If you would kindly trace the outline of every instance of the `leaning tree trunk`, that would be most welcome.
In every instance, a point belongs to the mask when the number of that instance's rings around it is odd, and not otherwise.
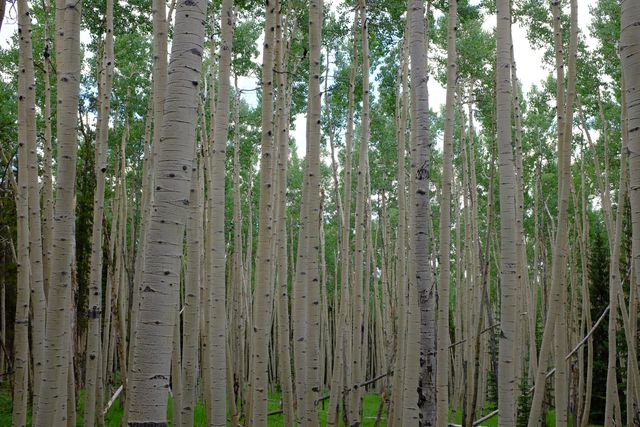
[[[499,345],[499,372],[498,383],[499,419],[500,425],[510,426],[515,425],[515,363],[514,359],[516,324],[517,316],[516,312],[518,283],[516,264],[517,260],[515,226],[515,168],[511,140],[511,15],[509,0],[499,0],[496,5],[497,9],[497,77],[497,118],[500,188],[500,273],[501,295],[501,327]]]
[[[74,255],[75,213],[74,192],[76,176],[77,141],[77,115],[79,99],[79,88],[81,68],[80,29],[81,2],[68,0],[57,10],[57,20],[60,25],[57,31],[57,57],[58,63],[57,105],[58,173],[56,184],[56,198],[54,220],[52,271],[52,281],[48,293],[47,317],[45,348],[45,365],[40,392],[40,403],[38,419],[34,421],[34,426],[57,425],[66,424],[67,410],[67,389],[71,340],[70,328],[71,324],[72,286],[72,266]]]
[[[451,201],[453,166],[453,138],[455,105],[454,107],[457,72],[456,32],[457,28],[457,0],[450,0],[448,14],[448,48],[447,71],[446,105],[443,153],[442,190],[440,216],[440,275],[438,293],[438,299],[436,380],[437,413],[436,420],[440,426],[446,425],[448,420],[449,378],[449,298],[450,263],[451,219]]]
[[[129,381],[128,405],[128,426],[143,426],[151,423],[166,424],[167,394],[170,376],[171,346],[179,290],[183,236],[189,202],[189,193],[194,150],[201,62],[202,62],[206,5],[202,0],[182,0],[178,3],[172,50],[161,142],[157,149],[156,176],[154,186],[154,198],[144,263],[137,333],[134,337],[133,361]]]

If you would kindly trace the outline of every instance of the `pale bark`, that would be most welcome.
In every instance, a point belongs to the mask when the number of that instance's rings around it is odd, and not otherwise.
[[[448,48],[447,71],[446,105],[443,153],[442,185],[440,217],[440,245],[439,254],[440,266],[437,297],[438,301],[436,371],[436,420],[439,427],[448,425],[449,391],[448,377],[449,371],[449,297],[451,222],[451,208],[453,164],[453,139],[455,106],[454,106],[457,75],[457,60],[456,41],[457,19],[457,0],[450,0],[448,14]]]
[[[632,282],[637,287],[640,282],[640,131],[640,109],[638,87],[640,83],[640,41],[640,28],[637,24],[640,20],[640,3],[626,0],[621,2],[621,31],[619,47],[624,85],[624,100],[627,113],[628,144],[629,156],[629,196],[631,208],[632,238],[632,258],[634,278]],[[640,404],[637,395],[634,410],[636,414],[640,412]],[[636,384],[636,393],[640,392],[640,384]]]
[[[568,240],[568,201],[570,189],[570,171],[571,131],[573,119],[573,99],[575,88],[575,44],[578,39],[572,40],[569,69],[569,76],[574,83],[568,81],[567,99],[565,105],[563,55],[559,2],[554,2],[552,6],[554,26],[554,44],[556,51],[557,111],[558,146],[558,222],[555,239],[553,260],[552,264],[550,297],[541,348],[539,354],[539,362],[534,383],[535,387],[528,424],[533,427],[539,422],[545,386],[545,376],[553,337],[554,339],[554,352],[556,356],[556,366],[555,389],[557,417],[557,425],[566,425],[567,392],[566,363],[562,355],[566,353],[566,338],[560,336],[566,334],[563,302],[566,297],[566,281],[565,277]],[[577,37],[574,19],[577,17],[577,5],[572,2],[572,38]]]
[[[261,130],[260,185],[258,246],[256,256],[256,275],[253,312],[253,328],[251,332],[251,419],[251,426],[266,426],[267,420],[268,388],[268,366],[269,358],[268,349],[272,308],[272,287],[270,271],[273,260],[271,252],[272,204],[273,138],[273,65],[274,61],[273,48],[275,33],[276,2],[269,0],[265,2],[265,14],[262,75],[262,107]]]
[[[86,382],[85,427],[94,427],[97,418],[100,425],[102,419],[101,402],[96,402],[96,395],[99,367],[98,360],[98,355],[101,351],[102,304],[103,242],[104,196],[105,184],[105,176],[107,168],[107,156],[111,94],[114,65],[113,14],[113,0],[108,0],[106,7],[106,31],[100,77],[100,95],[98,112],[95,157],[95,168],[96,184],[93,203],[92,246],[90,264],[90,282],[88,308],[88,332],[86,370]]]
[[[362,363],[362,356],[366,349],[363,345],[367,319],[365,315],[365,294],[368,290],[369,278],[364,275],[365,265],[368,261],[365,256],[365,235],[367,231],[367,223],[366,202],[368,195],[366,184],[368,172],[368,159],[370,124],[369,113],[369,56],[366,6],[364,0],[361,4],[361,13],[362,73],[363,95],[362,93],[361,134],[357,174],[355,222],[355,237],[354,270],[352,290],[352,352],[351,364],[352,370],[350,380],[351,384],[358,384],[364,381],[364,367]],[[348,417],[350,425],[359,425],[361,416],[361,402],[362,396],[360,388],[349,392],[349,412]]]
[[[43,56],[44,101],[44,132],[43,149],[44,153],[43,172],[43,216],[42,220],[43,224],[43,265],[44,287],[45,299],[48,294],[48,290],[52,279],[51,272],[51,264],[53,249],[53,215],[54,217],[52,162],[52,126],[50,66],[51,68],[51,48],[49,32],[49,21],[45,19],[44,26],[44,30],[45,50]],[[45,0],[45,10],[47,14],[50,13],[50,0]]]
[[[511,8],[509,0],[499,0],[497,4],[497,63],[496,67],[498,151],[499,155],[500,201],[500,270],[501,298],[500,303],[501,311],[500,322],[498,396],[500,413],[499,424],[507,426],[515,425],[516,404],[514,395],[516,390],[514,360],[516,325],[517,315],[516,311],[518,283],[517,270],[515,199],[515,167],[512,147],[511,108]]]
[[[76,173],[77,141],[77,118],[81,64],[80,37],[80,21],[81,3],[75,1],[58,1],[56,18],[58,26],[57,31],[57,62],[58,66],[57,103],[58,174],[56,182],[56,196],[53,241],[54,252],[52,260],[52,281],[48,293],[47,317],[45,348],[45,366],[40,393],[39,416],[33,425],[65,424],[67,419],[67,387],[69,367],[70,333],[70,324],[72,292],[71,288],[72,274],[71,267],[74,255],[74,243],[75,213],[74,192]]]
[[[29,178],[28,187],[29,241],[30,275],[30,303],[32,312],[31,339],[30,344],[33,363],[33,375],[31,380],[33,393],[32,400],[36,403],[39,399],[40,388],[45,362],[46,297],[44,289],[42,225],[41,220],[37,145],[36,140],[36,91],[32,45],[31,12],[25,0],[22,12],[20,34],[22,43],[21,52],[24,56],[23,65],[20,69],[20,74],[24,78],[25,92],[25,116],[22,120],[26,119]],[[33,405],[32,416],[38,418],[38,404]]]
[[[321,38],[322,30],[323,0],[310,0],[309,7],[309,93],[308,99],[306,159],[307,171],[305,178],[309,195],[306,222],[307,247],[306,266],[306,284],[308,288],[306,304],[307,317],[306,322],[307,339],[305,368],[306,372],[304,396],[305,407],[303,423],[307,426],[319,426],[318,414],[316,403],[321,391],[319,372],[320,294],[319,243],[319,224],[321,208],[320,197],[320,128],[321,103],[320,82]]]
[[[295,418],[291,361],[288,284],[287,223],[287,183],[289,128],[289,114],[287,102],[286,79],[287,63],[283,61],[285,57],[283,33],[286,27],[283,29],[282,15],[278,15],[276,31],[276,57],[278,69],[277,82],[278,87],[277,102],[277,131],[275,136],[278,145],[277,164],[278,168],[277,183],[276,229],[277,249],[277,269],[276,276],[278,339],[278,358],[283,409],[285,426],[293,426]]]
[[[17,257],[16,261],[18,270],[16,288],[16,306],[14,326],[13,393],[12,426],[17,427],[27,426],[28,389],[30,368],[29,345],[30,283],[31,275],[29,249],[29,183],[30,179],[29,160],[30,137],[35,137],[33,110],[35,106],[33,65],[31,41],[31,26],[28,6],[26,0],[21,0],[18,4],[18,14],[20,34],[19,45],[18,102],[18,173],[17,190],[15,194],[17,225]]]
[[[172,59],[167,88],[167,97],[161,133],[162,144],[158,146],[154,198],[144,263],[142,293],[138,323],[138,333],[134,336],[133,362],[129,379],[130,391],[127,401],[129,426],[136,426],[151,422],[166,423],[167,388],[169,381],[171,354],[170,350],[175,318],[177,297],[179,290],[180,264],[184,227],[187,216],[188,197],[195,140],[195,127],[197,116],[197,99],[203,50],[206,4],[200,0],[186,0],[178,3],[172,51]]]
[[[140,260],[137,264],[135,281],[134,285],[139,295],[132,308],[130,343],[130,353],[129,357],[132,361],[135,347],[140,303],[142,296],[143,276],[151,218],[155,192],[155,180],[158,160],[157,159],[162,136],[165,102],[167,90],[168,65],[167,58],[167,41],[168,33],[167,14],[165,2],[161,0],[152,0],[153,50],[152,86],[153,102],[153,136],[150,151],[150,157],[147,163],[148,177],[144,184],[147,191],[143,193],[142,215],[144,219],[141,229],[139,254],[140,252]],[[129,405],[125,405],[125,412],[129,410]]]
[[[406,344],[406,326],[407,286],[406,239],[407,235],[406,194],[406,168],[405,164],[406,152],[406,130],[409,106],[408,67],[407,41],[409,37],[405,36],[401,52],[402,60],[401,75],[402,97],[398,96],[398,104],[396,108],[397,169],[397,190],[398,218],[395,268],[396,278],[396,311],[398,319],[395,328],[395,359],[392,392],[392,406],[390,417],[392,425],[400,427],[403,419],[403,398]]]
[[[429,195],[430,167],[429,114],[427,76],[426,33],[423,2],[415,0],[410,0],[409,5],[409,49],[411,60],[412,130],[411,138],[412,144],[411,150],[412,178],[413,187],[409,197],[413,208],[411,215],[411,232],[413,236],[410,243],[409,292],[407,359],[416,359],[419,353],[419,372],[414,371],[418,366],[407,366],[405,389],[415,389],[409,385],[409,379],[419,377],[417,386],[417,396],[405,395],[405,407],[416,402],[419,409],[420,426],[435,426],[435,315],[435,292],[433,285],[429,251],[430,245]],[[419,311],[419,352],[413,351],[414,341],[418,334],[412,336],[411,329],[417,315],[412,306]],[[413,417],[410,410],[409,418],[405,415],[404,425],[413,424],[418,416],[417,411]]]
[[[350,378],[351,331],[350,316],[350,259],[349,255],[350,239],[352,176],[352,162],[353,122],[355,98],[355,82],[357,70],[357,31],[359,8],[356,8],[352,32],[352,43],[351,66],[349,81],[349,87],[345,141],[345,162],[343,168],[343,190],[341,228],[340,233],[340,280],[341,286],[336,335],[336,346],[335,357],[330,389],[330,396],[327,420],[327,426],[340,425],[338,416],[340,404],[342,400],[342,389],[346,386],[343,381],[344,377]]]
[[[225,271],[226,263],[224,222],[225,216],[225,171],[226,151],[229,121],[230,75],[234,20],[232,0],[225,0],[222,5],[221,17],[222,37],[220,49],[218,84],[218,95],[212,135],[210,169],[210,216],[208,220],[208,236],[212,241],[210,264],[205,267],[211,269],[208,287],[211,294],[210,314],[211,319],[209,335],[211,390],[210,414],[214,418],[209,420],[211,426],[226,426],[226,322]]]
[[[190,192],[189,215],[187,222],[187,270],[184,293],[183,330],[182,367],[182,405],[180,409],[182,427],[192,427],[194,423],[194,413],[197,400],[196,388],[198,377],[198,357],[200,326],[200,292],[199,285],[202,279],[201,274],[201,260],[203,232],[203,214],[202,195],[200,189],[199,173],[200,169],[199,162],[195,161],[192,170],[192,179]],[[174,413],[178,411],[178,407],[174,401]]]

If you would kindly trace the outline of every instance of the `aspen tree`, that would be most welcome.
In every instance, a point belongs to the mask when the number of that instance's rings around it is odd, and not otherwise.
[[[573,98],[575,91],[575,50],[577,46],[577,20],[577,4],[572,0],[572,28],[568,75],[574,81],[567,84],[567,98],[565,104],[563,53],[560,21],[561,17],[559,2],[552,2],[554,29],[554,43],[556,51],[557,110],[558,144],[558,222],[555,240],[550,293],[551,295],[538,362],[538,367],[534,383],[535,387],[528,424],[533,427],[538,423],[545,386],[545,377],[552,336],[555,337],[555,351],[556,358],[555,389],[557,417],[557,423],[566,422],[567,391],[565,353],[566,355],[566,339],[559,336],[565,333],[563,300],[566,294],[565,278],[568,234],[568,203],[570,172],[571,134],[573,119]]]
[[[183,322],[182,372],[180,373],[182,384],[182,406],[180,412],[182,427],[192,427],[194,423],[194,412],[197,399],[196,389],[198,377],[198,351],[200,327],[199,321],[200,295],[199,285],[202,279],[201,274],[201,261],[203,230],[203,210],[199,176],[200,168],[199,163],[196,159],[192,168],[192,179],[190,192],[189,215],[187,222],[187,274],[185,279]],[[179,410],[174,400],[175,413]]]
[[[449,386],[448,381],[449,367],[449,291],[450,269],[451,207],[453,163],[453,138],[455,105],[454,107],[457,72],[456,32],[457,28],[457,0],[450,0],[448,7],[448,48],[445,129],[443,148],[442,190],[440,216],[440,271],[438,295],[436,382],[437,413],[436,417],[437,425],[445,427],[448,423],[448,414]]]
[[[308,165],[306,179],[309,194],[307,212],[307,230],[306,283],[308,287],[306,306],[307,313],[306,326],[308,340],[306,349],[307,353],[306,368],[305,406],[303,423],[307,426],[319,425],[317,408],[315,403],[321,391],[319,372],[320,293],[319,244],[319,224],[321,208],[320,197],[320,128],[321,104],[320,81],[321,42],[323,9],[323,0],[311,0],[309,4],[309,88],[307,122],[306,164]]]
[[[429,198],[430,158],[428,95],[427,83],[428,79],[426,61],[426,34],[424,14],[424,6],[421,1],[411,0],[409,4],[409,50],[411,62],[412,128],[412,143],[411,154],[413,188],[410,192],[413,207],[411,228],[413,237],[410,243],[409,292],[409,304],[419,300],[419,341],[419,381],[417,387],[420,425],[427,426],[435,425],[436,408],[435,401],[435,292],[433,288],[429,249],[430,245],[430,236],[428,212]],[[407,358],[416,358],[416,353],[412,348],[414,337],[411,333],[414,311],[409,307]],[[407,366],[405,375],[415,379],[417,372],[411,372],[413,367]],[[405,415],[404,425],[408,425],[409,421]],[[409,404],[405,393],[405,407]],[[413,389],[405,383],[405,389]],[[412,296],[412,287],[416,293]]]
[[[273,48],[275,33],[275,20],[277,4],[272,0],[268,0],[265,4],[265,14],[262,75],[262,102],[261,137],[259,223],[258,246],[256,256],[256,275],[253,312],[253,327],[251,331],[251,350],[252,354],[251,363],[251,424],[255,426],[266,426],[267,420],[268,386],[268,350],[272,300],[272,285],[270,279],[271,265],[273,261],[270,253],[272,220],[272,201],[273,137]]]
[[[235,76],[235,90],[236,96],[234,110],[234,136],[233,143],[234,147],[233,162],[233,219],[234,229],[233,245],[234,249],[233,258],[233,309],[236,315],[231,317],[231,328],[230,335],[232,339],[232,352],[235,356],[233,360],[234,371],[226,375],[233,375],[234,387],[237,387],[239,396],[231,396],[232,399],[238,400],[242,393],[245,375],[244,330],[247,319],[244,307],[244,292],[245,282],[242,245],[242,214],[240,184],[240,104],[241,98],[237,83],[237,76]]]
[[[606,385],[605,426],[613,426],[623,424],[620,415],[620,403],[618,393],[616,368],[617,364],[617,349],[616,338],[618,310],[618,297],[617,292],[620,285],[620,256],[622,233],[622,219],[627,189],[627,171],[624,166],[627,160],[626,145],[626,139],[623,135],[620,162],[621,166],[617,208],[615,222],[614,235],[611,241],[609,271],[609,308],[608,331],[608,360]],[[624,132],[625,125],[623,121],[622,127]]]
[[[343,378],[351,378],[350,369],[351,340],[350,307],[349,303],[351,291],[350,286],[350,239],[352,176],[352,161],[353,123],[355,99],[355,82],[357,70],[357,31],[359,19],[359,8],[357,7],[354,14],[354,21],[352,29],[352,48],[348,98],[347,119],[345,137],[345,162],[343,166],[343,191],[342,208],[340,250],[340,301],[338,315],[338,326],[336,332],[336,348],[330,390],[330,396],[327,420],[328,426],[339,425],[339,407],[342,400],[342,390],[345,386]]]
[[[408,37],[405,35],[401,52],[402,64],[401,78],[402,96],[398,98],[401,103],[397,108],[398,119],[396,124],[397,152],[397,191],[398,215],[396,257],[395,267],[396,273],[396,290],[398,319],[395,334],[395,359],[392,393],[392,403],[391,420],[394,425],[401,425],[403,418],[403,399],[406,341],[407,340],[406,329],[407,286],[406,239],[407,235],[406,188],[406,168],[405,164],[406,152],[406,130],[409,106],[408,67]]]
[[[103,237],[104,197],[109,127],[110,104],[114,64],[113,15],[113,0],[108,0],[106,4],[106,30],[100,76],[100,94],[97,124],[95,163],[96,187],[94,194],[94,205],[92,231],[92,244],[90,266],[89,312],[86,369],[86,400],[85,427],[94,427],[97,416],[99,425],[102,418],[101,409],[101,402],[96,401],[96,396],[99,366],[98,361],[98,355],[101,351],[102,301]]]
[[[140,302],[142,298],[143,271],[146,260],[148,238],[155,193],[155,181],[157,166],[157,160],[162,133],[167,85],[168,71],[167,54],[168,50],[167,45],[168,29],[166,5],[163,0],[152,0],[153,51],[152,85],[153,107],[153,136],[150,151],[150,158],[148,165],[149,174],[145,183],[146,192],[143,189],[143,195],[147,195],[143,198],[142,215],[143,221],[141,231],[139,252],[141,257],[136,263],[136,281],[135,286],[139,295],[133,307],[131,319],[130,353],[129,357],[132,361],[136,340]],[[129,405],[125,405],[125,412],[128,412]]]
[[[43,250],[39,182],[39,173],[36,137],[36,94],[34,64],[32,46],[31,11],[25,1],[23,23],[20,33],[21,37],[25,39],[23,45],[25,52],[24,64],[20,71],[24,73],[25,82],[27,139],[29,178],[28,186],[29,242],[30,274],[30,304],[32,312],[30,351],[33,359],[32,375],[33,392],[32,401],[38,402],[45,360],[46,297],[44,289],[43,264]],[[38,417],[38,405],[33,405],[32,416]]]
[[[127,401],[128,411],[128,426],[139,426],[149,422],[166,424],[167,387],[169,379],[171,354],[169,349],[175,322],[176,303],[179,290],[180,259],[187,208],[195,139],[195,126],[197,115],[197,99],[203,48],[206,5],[200,0],[190,0],[177,3],[176,22],[172,47],[172,59],[167,88],[167,98],[163,120],[161,144],[157,148],[156,176],[154,186],[154,198],[144,265],[142,293],[138,323],[138,334],[134,335],[132,369],[129,377],[130,391]]]
[[[640,22],[640,3],[624,0],[621,4],[621,30],[619,47],[622,69],[622,78],[624,82],[624,92],[623,99],[625,103],[627,118],[629,161],[629,195],[631,211],[632,235],[632,271],[635,278],[631,281],[637,287],[640,282],[640,153],[640,136],[639,132],[640,110],[638,103],[638,92],[640,65],[637,59],[640,45],[640,30],[634,23]],[[636,399],[635,408],[627,408],[627,411],[632,411],[636,414],[640,413],[639,403]],[[636,394],[640,391],[636,387]]]
[[[57,43],[56,50],[58,78],[57,91],[57,130],[58,148],[55,213],[54,220],[52,271],[53,280],[48,291],[46,335],[45,344],[45,365],[40,392],[39,413],[35,426],[66,423],[67,409],[70,337],[70,317],[72,273],[71,268],[73,257],[73,241],[75,222],[74,190],[76,174],[77,140],[77,113],[79,98],[79,85],[81,68],[80,29],[81,3],[76,1],[66,1],[58,0],[57,5]]]
[[[509,0],[499,0],[497,4],[497,63],[496,67],[498,149],[499,157],[500,197],[500,252],[501,312],[498,390],[500,425],[508,426],[515,425],[515,389],[514,352],[516,328],[516,304],[518,281],[516,268],[517,264],[515,234],[515,170],[511,139],[511,63],[510,59],[511,43],[511,8]]]
[[[52,244],[54,207],[53,202],[52,146],[52,126],[50,66],[51,67],[51,43],[49,35],[49,21],[45,18],[44,27],[44,40],[45,46],[43,56],[44,105],[44,118],[43,149],[44,153],[43,172],[43,216],[42,220],[43,228],[43,270],[44,282],[43,282],[45,298],[48,294],[48,290],[52,279],[51,274],[51,263],[53,248]],[[45,12],[48,16],[51,6],[49,0],[45,0]]]
[[[278,145],[277,162],[278,169],[277,180],[277,214],[276,218],[277,260],[276,286],[278,325],[278,356],[283,411],[285,419],[285,426],[293,426],[295,419],[291,361],[289,314],[288,278],[287,235],[287,182],[289,129],[288,124],[289,115],[287,99],[289,95],[286,89],[287,64],[285,60],[284,31],[282,15],[278,14],[276,29],[276,57],[278,70],[277,77],[278,92],[277,97],[277,125],[276,140]]]
[[[364,292],[368,291],[369,278],[364,275],[364,264],[368,261],[365,256],[365,234],[367,230],[366,200],[368,196],[366,188],[366,181],[368,173],[368,158],[370,125],[369,112],[369,57],[366,4],[363,0],[361,4],[361,26],[363,90],[363,104],[361,116],[361,136],[357,177],[355,224],[354,278],[352,289],[352,306],[353,310],[352,319],[352,375],[350,379],[352,384],[358,384],[364,381],[364,366],[362,366],[362,355],[366,350],[363,345],[367,319],[365,315]],[[349,416],[349,425],[360,424],[362,395],[359,388],[350,391]]]
[[[226,426],[226,343],[225,268],[226,263],[224,222],[225,204],[225,182],[224,178],[228,129],[231,56],[234,23],[233,0],[227,0],[222,3],[221,19],[222,37],[220,49],[218,85],[218,95],[212,135],[213,140],[210,146],[212,148],[209,186],[211,206],[208,231],[208,236],[212,241],[210,265],[204,268],[211,268],[209,290],[212,295],[210,308],[211,324],[209,332],[210,374],[212,379],[211,402],[207,402],[212,406],[210,413],[214,418],[209,420],[211,426]]]
[[[171,363],[171,386],[172,406],[175,405],[176,410],[172,410],[172,417],[173,425],[178,426],[182,426],[182,374],[181,351],[181,340],[180,333],[181,329],[180,314],[180,310],[176,310],[175,315],[176,319],[173,333]],[[181,306],[179,295],[178,296],[178,307]]]
[[[12,426],[17,427],[27,426],[28,389],[30,365],[29,344],[30,282],[31,277],[29,249],[30,251],[29,232],[29,183],[30,179],[29,160],[29,149],[32,144],[29,140],[32,136],[35,140],[35,119],[33,115],[35,106],[35,86],[33,67],[30,13],[26,0],[21,0],[18,4],[18,14],[20,35],[19,42],[18,106],[18,150],[19,162],[17,187],[15,196],[16,202],[17,230],[17,265],[18,269],[16,307],[14,327],[13,392]]]

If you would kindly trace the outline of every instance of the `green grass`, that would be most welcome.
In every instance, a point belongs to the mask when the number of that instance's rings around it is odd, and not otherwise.
[[[365,394],[363,404],[363,415],[362,426],[365,427],[374,425],[380,403],[380,396],[376,394]],[[11,426],[12,410],[12,398],[10,390],[5,386],[0,386],[0,426]],[[120,427],[124,412],[120,399],[117,399],[105,416],[105,427]],[[206,415],[203,403],[199,402],[195,409],[195,419],[194,426],[199,427],[207,427]],[[268,412],[279,411],[280,394],[272,391],[269,395]],[[79,427],[83,426],[84,402],[84,393],[81,391],[78,401],[78,407],[76,425]],[[275,427],[284,426],[284,418],[282,414],[269,416],[268,425]],[[321,425],[326,425],[328,401],[319,403],[319,413]],[[555,426],[555,411],[550,409],[546,419],[546,426]],[[496,416],[482,423],[483,426],[492,427],[498,427],[498,417]],[[172,401],[170,397],[168,407],[168,415],[169,425],[172,426]],[[386,407],[381,419],[381,425],[386,425],[387,416]],[[461,412],[457,411],[455,419],[456,424],[461,424]],[[31,417],[29,412],[28,423],[30,424]],[[570,417],[568,425],[572,424]]]

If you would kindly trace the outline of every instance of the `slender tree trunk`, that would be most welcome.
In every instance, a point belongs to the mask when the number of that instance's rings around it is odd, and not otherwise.
[[[154,200],[144,263],[142,294],[139,317],[138,334],[134,335],[133,368],[129,377],[130,391],[127,402],[128,410],[128,426],[141,426],[151,422],[166,426],[167,387],[169,382],[172,332],[174,327],[177,297],[179,290],[183,234],[187,215],[188,198],[195,141],[195,127],[197,115],[197,98],[203,49],[206,6],[201,0],[185,0],[178,3],[167,92],[172,96],[167,98],[162,130],[162,145],[158,147],[154,188]]]
[[[338,325],[336,333],[336,350],[330,389],[330,396],[327,420],[327,426],[339,425],[339,409],[343,394],[343,388],[347,386],[343,382],[344,377],[350,378],[351,330],[350,317],[349,313],[351,308],[348,302],[350,298],[350,239],[352,176],[352,162],[353,122],[355,98],[355,82],[357,70],[357,29],[359,13],[359,8],[355,9],[352,33],[352,44],[351,67],[349,81],[349,87],[346,132],[345,137],[345,162],[343,166],[343,182],[344,192],[342,201],[343,215],[341,219],[340,256],[340,272],[341,276],[340,301],[338,313]]]
[[[570,171],[571,131],[573,120],[573,94],[575,90],[575,83],[568,82],[568,93],[566,105],[563,86],[564,76],[560,5],[555,1],[552,5],[554,25],[556,57],[558,152],[558,224],[555,236],[554,254],[552,263],[551,294],[539,357],[539,363],[534,384],[535,388],[529,418],[529,427],[535,427],[540,419],[541,408],[545,387],[545,378],[552,337],[555,337],[554,350],[556,357],[555,392],[556,399],[557,425],[566,425],[567,394],[566,363],[563,356],[567,352],[566,345],[563,302],[566,295],[566,286],[565,279],[568,238],[568,206]],[[569,59],[574,63],[569,65],[569,76],[575,82],[575,59],[574,55],[577,39],[571,43]],[[577,16],[577,5],[572,3],[572,39],[577,36],[573,34],[576,28],[574,20]]]
[[[402,85],[402,97],[398,96],[396,129],[397,147],[397,193],[398,215],[397,236],[395,269],[396,275],[397,324],[395,330],[395,360],[392,393],[392,409],[390,418],[394,426],[400,426],[403,420],[403,395],[405,376],[406,327],[407,287],[406,239],[407,235],[406,210],[406,168],[405,164],[406,152],[406,129],[409,107],[408,66],[407,41],[409,37],[405,36],[401,53],[402,61],[401,81]]]
[[[295,420],[293,387],[292,378],[289,317],[287,231],[287,183],[289,128],[289,116],[286,87],[287,77],[287,63],[284,62],[285,54],[283,34],[284,30],[282,16],[278,15],[276,31],[276,57],[278,69],[277,82],[278,86],[277,103],[277,127],[276,138],[278,146],[277,162],[278,166],[277,185],[277,231],[276,235],[277,243],[277,284],[278,344],[278,357],[282,395],[282,404],[285,420],[285,426],[290,427],[294,426]]]
[[[449,391],[448,377],[449,371],[449,295],[450,261],[451,219],[451,202],[453,166],[453,138],[455,105],[454,107],[457,72],[456,32],[457,26],[457,0],[450,0],[448,14],[448,48],[447,71],[446,106],[443,151],[442,190],[440,209],[440,247],[439,256],[440,264],[438,298],[436,381],[437,412],[436,420],[439,427],[448,425]]]
[[[25,78],[25,109],[27,133],[28,166],[29,170],[28,195],[29,232],[30,284],[30,301],[32,316],[30,350],[33,358],[32,397],[32,402],[38,402],[45,361],[46,296],[44,291],[42,227],[41,219],[37,146],[36,139],[36,93],[31,31],[31,14],[26,0],[21,11],[22,24],[20,29],[21,41],[21,54],[24,50],[24,61],[19,73]],[[39,405],[35,404],[32,410],[32,417],[37,418]]]
[[[256,278],[254,296],[254,322],[251,334],[252,369],[251,378],[251,424],[255,426],[266,426],[267,422],[268,387],[268,367],[269,357],[268,350],[272,300],[271,267],[273,260],[271,252],[272,203],[273,138],[273,54],[275,31],[276,2],[269,0],[265,4],[265,37],[263,47],[262,82],[262,110],[260,176],[260,187],[258,247],[256,257]]]
[[[101,347],[102,307],[103,235],[105,175],[107,168],[107,156],[111,94],[114,64],[113,15],[113,0],[108,0],[106,7],[106,31],[100,77],[100,93],[96,141],[95,162],[96,187],[94,194],[94,203],[92,233],[92,246],[90,263],[90,286],[89,293],[87,357],[86,362],[86,384],[85,427],[94,427],[96,420],[101,425],[102,414],[101,410],[102,402],[96,402],[96,395],[99,366],[98,361],[98,354],[102,351]]]
[[[18,5],[18,22],[20,31],[19,46],[18,105],[18,174],[17,191],[15,195],[17,224],[17,260],[18,274],[16,288],[16,307],[14,327],[13,394],[12,425],[18,427],[27,426],[28,391],[30,367],[29,346],[30,281],[29,208],[29,183],[30,179],[29,160],[29,148],[35,141],[35,118],[33,109],[35,108],[35,84],[33,66],[30,14],[26,0],[19,0]],[[29,141],[33,136],[34,142]]]
[[[352,299],[352,335],[351,384],[358,384],[364,381],[365,368],[362,364],[362,354],[367,350],[363,347],[364,335],[366,331],[366,323],[364,299],[364,294],[368,289],[369,278],[364,275],[364,264],[368,261],[365,256],[365,235],[367,231],[366,201],[368,197],[366,182],[368,171],[368,151],[370,127],[369,110],[369,56],[366,5],[364,0],[361,4],[361,26],[363,89],[363,104],[361,116],[361,136],[358,167],[357,172],[357,187],[355,219],[355,239],[354,272]],[[349,394],[349,425],[361,425],[361,394],[360,389],[352,389]]]
[[[515,217],[515,169],[511,138],[511,21],[511,8],[509,0],[499,0],[497,4],[497,77],[497,118],[500,188],[500,257],[501,313],[498,390],[498,397],[500,413],[499,424],[506,426],[515,425],[516,408],[514,395],[516,390],[514,360],[516,325],[517,316],[516,309],[518,288]]]
[[[226,321],[225,272],[226,262],[224,221],[225,217],[225,173],[226,151],[229,121],[230,75],[234,20],[233,7],[233,0],[225,0],[222,4],[221,19],[222,37],[220,49],[217,104],[214,119],[210,174],[211,176],[209,191],[212,204],[210,212],[208,236],[212,240],[211,265],[204,268],[211,268],[211,281],[208,287],[212,294],[209,350],[210,348],[212,388],[211,412],[214,418],[208,421],[211,426],[226,426]]]
[[[307,183],[308,199],[306,223],[306,233],[307,237],[306,248],[307,254],[305,258],[306,284],[308,288],[306,306],[307,315],[306,324],[307,337],[306,356],[305,403],[303,424],[310,427],[319,425],[317,408],[315,404],[321,390],[319,367],[320,299],[320,291],[319,246],[320,242],[319,233],[319,224],[321,208],[320,197],[320,120],[321,110],[320,71],[321,57],[320,53],[323,16],[323,0],[310,0],[309,7],[309,86],[307,124],[307,151],[306,155],[307,173],[304,179]]]
[[[187,427],[194,427],[194,413],[197,400],[198,360],[200,326],[199,322],[200,318],[200,292],[199,285],[202,279],[201,274],[202,269],[201,262],[203,231],[203,209],[199,175],[200,166],[198,161],[194,161],[190,193],[189,214],[187,225],[187,273],[184,292],[185,298],[183,320],[182,376],[182,406],[180,410],[182,426]],[[178,407],[174,404],[174,413],[178,411]]]

